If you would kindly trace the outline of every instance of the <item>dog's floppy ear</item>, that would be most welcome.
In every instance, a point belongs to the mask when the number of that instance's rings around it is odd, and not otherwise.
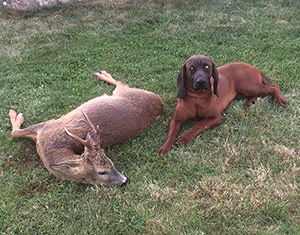
[[[214,94],[218,97],[219,97],[218,90],[218,85],[219,79],[218,72],[216,68],[216,66],[212,61],[212,74],[214,81],[214,85],[213,83],[214,89]]]
[[[185,96],[185,87],[186,71],[186,65],[185,62],[182,66],[177,78],[177,87],[178,89],[177,98],[183,99]]]

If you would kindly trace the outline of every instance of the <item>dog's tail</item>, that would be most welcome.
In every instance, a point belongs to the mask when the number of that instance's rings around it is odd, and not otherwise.
[[[272,85],[271,81],[261,72],[262,78],[262,83],[265,85]],[[275,100],[275,96],[273,95],[271,95],[271,100],[274,101]]]
[[[261,72],[262,79],[262,83],[265,85],[272,85],[271,81]]]

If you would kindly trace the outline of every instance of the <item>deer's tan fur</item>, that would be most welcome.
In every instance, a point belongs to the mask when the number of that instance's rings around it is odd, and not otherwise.
[[[115,185],[123,185],[127,183],[128,179],[116,170],[112,162],[104,153],[103,149],[113,144],[124,141],[134,136],[154,122],[161,112],[163,107],[162,102],[159,96],[146,90],[131,88],[127,85],[113,79],[110,74],[103,71],[100,73],[93,73],[96,78],[103,80],[116,86],[112,96],[104,95],[93,99],[79,106],[79,107],[56,120],[51,120],[33,125],[23,129],[19,129],[24,120],[23,114],[10,110],[9,114],[12,125],[11,137],[26,137],[35,140],[37,151],[45,167],[54,175],[62,179],[72,181],[92,184]]]

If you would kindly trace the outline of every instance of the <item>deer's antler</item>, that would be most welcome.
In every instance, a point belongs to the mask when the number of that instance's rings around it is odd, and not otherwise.
[[[95,127],[91,121],[83,110],[81,110],[82,113],[85,118],[88,125],[90,126],[91,130],[91,136],[99,147],[100,147],[100,141],[101,133],[99,125],[96,126],[96,129]]]
[[[86,152],[82,155],[89,158],[94,158],[99,154],[96,154],[102,150],[103,151],[100,144],[100,128],[97,124],[96,129],[95,127],[84,111],[81,111],[85,118],[87,123],[89,126],[91,130],[89,131],[88,132],[86,136],[86,140],[82,139],[79,137],[73,134],[66,128],[64,128],[65,132],[72,138],[76,141],[85,146],[89,153],[90,154],[85,154]]]

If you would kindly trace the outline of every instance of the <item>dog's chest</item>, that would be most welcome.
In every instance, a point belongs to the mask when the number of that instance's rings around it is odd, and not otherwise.
[[[195,108],[195,113],[196,117],[201,118],[209,117],[211,113],[212,105],[208,102],[209,103],[205,103],[201,102],[202,103],[196,103]]]

